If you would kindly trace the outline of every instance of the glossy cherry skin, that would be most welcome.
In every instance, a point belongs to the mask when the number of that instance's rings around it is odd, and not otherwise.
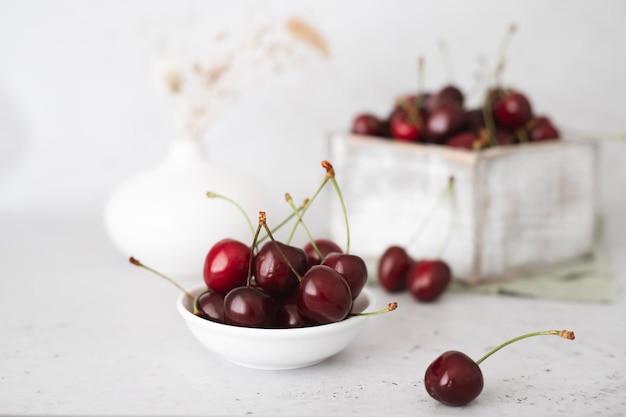
[[[348,284],[350,288],[353,300],[357,298],[367,283],[368,275],[367,267],[363,259],[359,256],[334,252],[329,254],[323,259],[322,264],[329,266],[342,275]]]
[[[302,279],[296,293],[296,300],[298,308],[301,314],[307,318],[317,323],[322,324],[337,322],[346,318],[352,307],[352,296],[349,285],[341,275],[331,267],[324,265],[315,265],[309,269]]]
[[[413,265],[408,274],[407,285],[408,290],[416,300],[424,302],[432,302],[439,298],[446,289],[451,281],[452,277],[451,269],[445,261],[437,260],[420,260]]]
[[[267,292],[255,287],[242,286],[229,291],[224,298],[224,311],[225,323],[227,324],[245,327],[268,328],[272,327],[274,323],[276,308],[275,301]]]
[[[273,327],[280,328],[298,328],[310,326],[314,324],[313,322],[302,315],[297,306],[296,298],[295,294],[277,302],[275,322]]]
[[[543,116],[539,116],[534,118],[527,123],[528,133],[528,139],[533,142],[538,141],[557,140],[560,135],[558,130],[551,122],[547,117]]]
[[[479,366],[470,358],[462,352],[454,351],[446,351],[430,364],[425,373],[424,380],[426,390],[431,397],[447,405],[456,406],[460,406],[465,405],[472,401],[481,393],[484,383],[482,372]]]
[[[315,239],[314,241],[322,256],[321,260],[316,251],[315,251],[310,241],[306,243],[303,248],[307,256],[308,262],[309,267],[321,264],[323,258],[329,254],[335,252],[339,253],[343,253],[341,247],[331,240],[321,238],[323,239]]]
[[[418,119],[418,115],[417,111],[413,112],[411,116],[408,111],[401,110],[390,119],[390,132],[392,137],[398,140],[414,142],[420,141],[423,137],[422,129],[420,126],[420,121],[425,119]]]
[[[390,292],[399,292],[406,289],[408,272],[414,262],[403,247],[394,245],[386,249],[379,261],[377,271],[378,282],[381,287]]]
[[[226,238],[215,243],[209,251],[205,259],[203,274],[204,280],[208,288],[214,291],[225,293],[236,287],[242,286],[246,283],[250,258],[250,248],[243,243],[233,239]]]
[[[281,297],[293,292],[298,285],[299,279],[289,266],[285,259],[286,258],[300,275],[304,274],[308,268],[308,263],[306,253],[300,248],[288,245],[281,242],[267,241],[261,248],[255,256],[253,270],[256,284],[267,291],[276,296]]]
[[[213,291],[206,291],[198,296],[197,301],[198,315],[206,319],[224,324],[225,319],[224,316],[224,302],[225,294]]]
[[[533,116],[531,104],[525,95],[516,91],[510,91],[501,96],[497,97],[492,103],[494,119],[497,125],[506,129],[515,130],[525,125]]]
[[[466,125],[465,113],[463,109],[456,105],[448,103],[443,103],[428,116],[426,127],[426,135],[436,143],[442,143],[447,138],[461,130]]]
[[[371,136],[380,136],[383,134],[384,126],[383,127],[384,122],[373,114],[363,113],[354,118],[351,130],[354,134],[364,135]]]

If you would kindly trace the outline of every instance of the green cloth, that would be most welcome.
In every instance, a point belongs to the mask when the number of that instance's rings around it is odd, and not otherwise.
[[[582,258],[560,264],[537,273],[531,274],[506,281],[480,284],[471,286],[456,282],[452,284],[450,291],[473,293],[516,296],[579,302],[610,303],[615,300],[617,293],[616,285],[605,247],[601,243],[597,243],[591,255]]]

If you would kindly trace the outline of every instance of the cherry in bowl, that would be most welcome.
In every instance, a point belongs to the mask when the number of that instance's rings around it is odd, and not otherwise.
[[[191,333],[202,345],[215,355],[227,361],[244,367],[268,370],[282,370],[300,368],[315,365],[339,353],[351,344],[365,325],[370,316],[366,315],[354,315],[335,323],[297,328],[258,328],[235,326],[214,322],[194,314],[192,300],[184,293],[177,298],[177,309]],[[351,313],[374,313],[376,308],[376,298],[369,289],[364,288],[353,303]],[[188,292],[194,297],[206,290],[205,286]]]

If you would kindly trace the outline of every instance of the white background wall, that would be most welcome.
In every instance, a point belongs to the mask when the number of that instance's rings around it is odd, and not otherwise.
[[[159,44],[177,45],[201,56],[209,46],[202,42],[203,36],[220,28],[243,30],[256,17],[279,20],[292,15],[303,17],[319,29],[331,47],[331,58],[325,63],[299,70],[298,83],[279,84],[271,91],[262,88],[249,90],[231,110],[222,116],[206,138],[212,157],[259,178],[279,200],[286,190],[300,196],[309,196],[320,179],[319,161],[327,157],[323,149],[326,132],[349,129],[352,117],[360,111],[387,112],[395,95],[415,89],[417,56],[426,57],[426,88],[436,88],[449,80],[436,42],[445,38],[454,66],[455,80],[466,90],[472,86],[480,55],[493,60],[507,27],[514,22],[520,29],[510,44],[505,82],[526,91],[537,111],[549,114],[558,124],[598,132],[626,132],[626,24],[626,2],[618,0],[499,1],[487,0],[401,1],[397,0],[289,1],[23,1],[0,1],[0,214],[26,209],[98,214],[111,191],[120,181],[162,160],[176,132],[169,99],[154,83],[152,71],[160,59]],[[604,203],[615,213],[626,211],[626,169],[626,142],[602,145],[601,164]]]

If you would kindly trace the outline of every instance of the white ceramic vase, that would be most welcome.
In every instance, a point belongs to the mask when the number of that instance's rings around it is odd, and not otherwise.
[[[235,206],[223,199],[206,197],[206,192],[211,191],[224,195],[239,203],[250,217],[255,229],[258,210],[268,210],[266,203],[267,195],[259,184],[234,171],[217,166],[211,162],[199,141],[180,139],[172,142],[168,155],[164,162],[154,168],[133,177],[117,187],[109,198],[104,211],[104,224],[106,232],[116,247],[126,256],[133,256],[142,262],[177,280],[202,280],[202,273],[205,257],[211,246],[227,236],[251,245],[253,236],[245,217]]]

